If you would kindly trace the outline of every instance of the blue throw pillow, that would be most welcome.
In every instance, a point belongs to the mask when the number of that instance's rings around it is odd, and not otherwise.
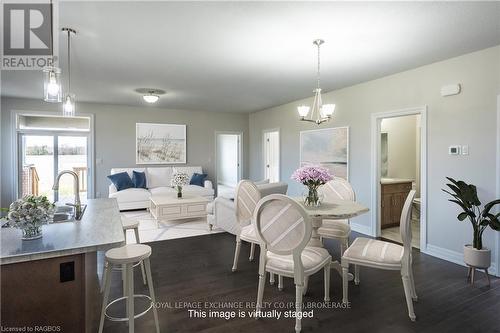
[[[117,190],[118,191],[134,187],[134,184],[131,179],[127,172],[120,172],[122,173],[117,173],[106,177],[113,183]]]
[[[132,181],[135,188],[142,188],[146,189],[147,188],[147,184],[146,177],[144,172],[141,172],[133,171],[133,174]]]
[[[191,185],[195,185],[203,187],[204,185],[204,181],[207,176],[207,174],[202,174],[194,173],[191,178],[190,183]]]

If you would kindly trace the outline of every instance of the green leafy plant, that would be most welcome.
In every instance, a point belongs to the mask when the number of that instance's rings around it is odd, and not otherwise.
[[[484,205],[481,211],[481,203],[477,195],[477,191],[476,186],[464,182],[460,180],[458,181],[450,177],[446,177],[451,183],[446,184],[451,191],[444,189],[442,190],[454,198],[448,200],[458,205],[464,210],[457,217],[459,221],[463,221],[468,218],[472,225],[473,229],[473,247],[479,250],[482,250],[482,236],[485,229],[489,226],[494,230],[500,231],[500,213],[495,214],[491,212],[493,207],[498,204],[500,204],[500,199],[497,199]]]

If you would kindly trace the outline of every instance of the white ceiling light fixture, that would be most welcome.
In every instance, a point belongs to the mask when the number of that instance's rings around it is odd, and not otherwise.
[[[322,104],[320,82],[320,47],[324,42],[324,40],[318,39],[313,41],[313,44],[317,46],[317,88],[313,91],[315,94],[312,107],[312,110],[309,117],[308,117],[311,107],[304,105],[302,105],[297,108],[301,121],[312,122],[318,125],[331,119],[333,114],[335,110],[335,104]],[[314,118],[316,114],[316,118]]]
[[[50,41],[50,45],[52,52],[52,66],[47,66],[43,68],[44,94],[44,101],[54,103],[58,103],[62,101],[62,87],[60,77],[61,70],[54,65],[56,58],[53,54],[54,50],[53,25],[52,1],[50,4],[50,20],[51,28],[50,35],[51,39]]]
[[[159,100],[160,96],[158,95],[162,95],[166,93],[164,90],[151,88],[139,88],[135,90],[135,91],[141,94],[143,99],[146,103],[153,104],[155,103]]]
[[[76,35],[76,31],[73,29],[64,27],[66,28],[62,28],[62,31],[67,33],[67,53],[68,75],[68,87],[67,92],[64,99],[63,106],[63,116],[68,117],[74,117],[76,113],[75,94],[71,93],[71,73],[70,50],[70,41],[72,33]]]

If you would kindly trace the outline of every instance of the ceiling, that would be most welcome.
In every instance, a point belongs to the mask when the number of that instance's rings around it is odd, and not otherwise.
[[[79,32],[72,42],[72,86],[78,101],[133,105],[146,105],[133,89],[145,87],[159,88],[168,91],[153,107],[228,112],[252,112],[310,96],[315,85],[316,51],[312,44],[312,39],[321,38],[327,42],[322,46],[322,91],[333,90],[452,57],[500,44],[500,2],[211,2],[72,2],[59,2],[59,25],[72,27]],[[42,98],[42,79],[40,71],[2,71],[2,96]],[[60,33],[60,56],[65,59],[66,36]],[[66,60],[61,65],[64,74],[66,68]]]

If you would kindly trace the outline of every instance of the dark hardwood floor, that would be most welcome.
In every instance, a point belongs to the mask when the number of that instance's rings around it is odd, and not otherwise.
[[[360,286],[349,285],[351,308],[314,309],[314,318],[302,319],[303,332],[491,332],[500,332],[500,279],[492,278],[489,288],[483,273],[477,272],[475,286],[471,287],[465,280],[466,268],[415,251],[413,265],[417,292],[419,299],[415,306],[417,321],[412,323],[408,316],[401,279],[399,272],[361,268]],[[294,328],[294,319],[265,319],[241,318],[229,319],[189,318],[188,308],[175,308],[182,302],[255,302],[257,291],[258,250],[254,262],[248,262],[249,244],[243,245],[240,258],[239,271],[231,273],[235,237],[226,233],[150,243],[154,252],[151,258],[153,278],[157,301],[171,306],[158,309],[162,332],[292,332]],[[263,301],[276,305],[293,303],[295,299],[295,290],[292,279],[285,279],[285,290],[281,292],[267,282]],[[323,298],[323,274],[319,273],[310,278],[309,293],[304,298],[304,302],[315,302],[320,305]],[[340,304],[342,296],[340,276],[332,270],[331,279],[331,302]],[[151,312],[135,321],[136,332],[154,332],[153,316]],[[127,326],[123,323],[106,321],[104,332],[127,332]],[[111,299],[121,296],[120,274],[114,273],[112,281]],[[148,293],[141,281],[140,270],[135,270],[135,293]],[[326,246],[337,259],[339,254],[334,241],[326,241]],[[113,310],[116,315],[125,310],[118,305]],[[253,308],[244,307],[241,311],[250,312]],[[208,311],[204,304],[201,310]],[[287,310],[278,309],[281,313]]]

